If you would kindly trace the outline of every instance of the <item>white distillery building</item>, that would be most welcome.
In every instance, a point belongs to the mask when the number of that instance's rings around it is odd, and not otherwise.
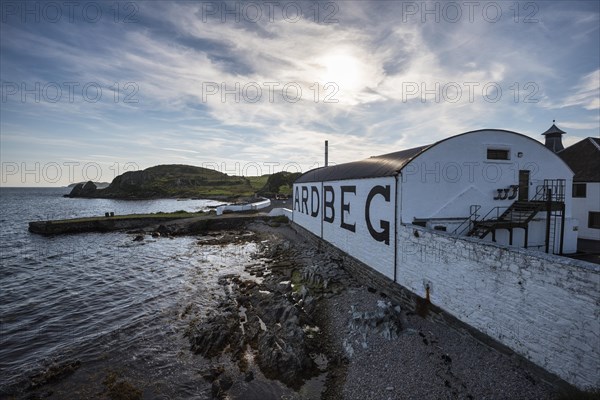
[[[428,145],[348,163],[311,170],[301,176],[294,184],[293,217],[294,222],[389,277],[394,275],[394,260],[398,256],[395,233],[397,224],[412,224],[461,236],[470,236],[505,245],[533,249],[556,254],[576,253],[578,224],[571,214],[573,173],[564,161],[538,141],[516,132],[489,129],[468,132]]]
[[[600,266],[556,255],[576,252],[578,223],[572,216],[572,196],[573,172],[559,156],[539,142],[527,136],[512,131],[487,129],[468,132],[428,145],[353,162],[310,170],[298,178],[293,187],[293,222],[365,265],[369,270],[367,275],[407,290],[513,350],[536,364],[581,388],[600,387],[600,348],[596,345],[600,334],[600,312],[597,305],[600,300]]]

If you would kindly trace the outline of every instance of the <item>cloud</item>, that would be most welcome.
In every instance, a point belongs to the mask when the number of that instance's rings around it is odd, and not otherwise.
[[[96,24],[19,24],[17,20],[3,25],[0,40],[3,81],[26,82],[99,82],[104,95],[98,103],[85,102],[80,92],[74,102],[24,102],[17,95],[2,104],[2,152],[7,143],[13,154],[48,154],[52,157],[69,157],[76,147],[81,158],[115,154],[115,158],[139,161],[143,166],[184,160],[191,163],[216,162],[234,163],[293,160],[306,168],[322,161],[323,140],[330,141],[332,162],[344,162],[434,142],[454,134],[481,128],[500,128],[523,132],[539,139],[539,123],[556,117],[568,121],[560,125],[586,136],[598,132],[599,87],[598,50],[598,7],[585,3],[540,2],[536,23],[515,22],[511,9],[501,3],[504,18],[493,24],[477,14],[472,22],[464,17],[455,23],[430,18],[424,23],[419,15],[404,21],[403,2],[337,1],[336,23],[325,23],[304,17],[294,22],[282,18],[281,5],[276,8],[274,21],[263,18],[257,23],[203,17],[203,2],[140,2],[137,24],[115,24],[109,17]],[[325,15],[327,2],[297,2],[307,12],[316,7]],[[135,102],[123,102],[132,92],[124,84],[136,83]],[[497,99],[492,98],[497,87],[501,92]],[[229,7],[248,3],[227,2]]]
[[[566,129],[585,130],[591,130],[598,129],[600,125],[600,118],[596,118],[595,120],[581,121],[560,121],[560,125]]]
[[[578,106],[578,105],[588,110],[600,110],[600,68],[580,78],[581,79],[577,86],[575,86],[575,93],[567,97],[561,107]]]
[[[199,154],[199,152],[197,151],[186,149],[168,148],[166,147],[161,149],[169,151],[171,151],[188,153]]]

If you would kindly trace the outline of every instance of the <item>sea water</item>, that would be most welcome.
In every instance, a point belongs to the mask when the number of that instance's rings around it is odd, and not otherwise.
[[[241,274],[258,247],[252,242],[214,246],[199,245],[196,237],[159,238],[133,242],[133,236],[122,232],[81,234],[46,237],[28,233],[28,221],[104,215],[106,211],[117,214],[164,212],[182,210],[199,211],[218,203],[207,200],[168,200],[126,201],[100,199],[73,199],[61,197],[70,190],[63,188],[0,188],[0,396],[22,389],[30,377],[53,365],[79,361],[82,365],[71,377],[53,387],[54,397],[90,398],[99,397],[105,388],[102,381],[112,371],[143,390],[144,398],[210,398],[210,385],[201,378],[200,371],[208,366],[207,362],[189,351],[189,342],[183,333],[190,324],[199,321],[216,308],[223,293],[217,282],[220,276],[232,273]]]

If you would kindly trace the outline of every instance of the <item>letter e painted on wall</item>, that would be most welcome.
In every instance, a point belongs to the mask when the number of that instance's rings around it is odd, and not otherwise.
[[[341,200],[340,198],[341,204],[341,227],[354,233],[356,229],[356,224],[350,224],[346,223],[345,216],[345,212],[351,215],[350,203],[345,203],[346,194],[349,193],[356,194],[356,186],[341,186]]]

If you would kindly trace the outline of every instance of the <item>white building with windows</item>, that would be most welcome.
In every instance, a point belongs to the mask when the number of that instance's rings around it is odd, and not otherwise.
[[[559,152],[558,155],[568,164],[575,174],[573,180],[572,198],[573,216],[579,220],[579,238],[582,239],[600,241],[600,138],[589,137]]]

